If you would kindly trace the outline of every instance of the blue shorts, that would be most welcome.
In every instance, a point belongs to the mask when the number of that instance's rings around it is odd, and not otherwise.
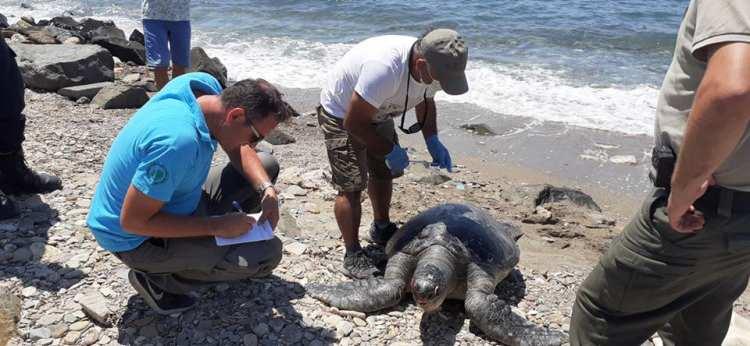
[[[170,64],[170,56],[173,65],[185,67],[190,67],[190,49],[191,27],[189,21],[173,21],[144,19],[143,23],[146,53],[147,66],[150,68],[167,68]]]

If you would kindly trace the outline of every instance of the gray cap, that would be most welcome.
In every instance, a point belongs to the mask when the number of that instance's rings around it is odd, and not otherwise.
[[[447,94],[454,95],[462,94],[468,91],[468,83],[465,74],[465,69],[468,57],[468,48],[463,39],[456,31],[449,29],[436,29],[431,31],[422,38],[421,43],[421,49],[427,61],[436,73],[435,77],[440,83],[443,89]]]

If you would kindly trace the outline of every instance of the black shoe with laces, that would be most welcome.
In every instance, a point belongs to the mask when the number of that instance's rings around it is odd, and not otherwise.
[[[2,173],[2,178],[0,181],[0,189],[11,195],[41,193],[48,193],[62,188],[61,180],[58,177],[43,173],[37,172],[28,167],[24,156],[23,149],[18,151],[0,155],[0,173]]]
[[[376,223],[373,222],[370,229],[370,239],[376,244],[383,246],[385,246],[390,238],[394,235],[398,228],[396,224],[392,222],[389,222],[388,225],[382,228],[377,226]]]
[[[169,293],[150,283],[145,274],[135,271],[131,269],[128,274],[128,278],[131,284],[150,307],[160,314],[167,315],[183,312],[193,307],[196,303],[195,299],[188,295]]]
[[[378,270],[371,260],[363,250],[360,250],[355,252],[347,253],[344,258],[344,263],[343,274],[353,279],[365,279],[374,276],[378,271]]]

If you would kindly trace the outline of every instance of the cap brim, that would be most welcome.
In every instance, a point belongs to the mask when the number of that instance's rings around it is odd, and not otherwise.
[[[446,75],[441,79],[439,80],[443,91],[450,95],[460,95],[466,93],[468,90],[468,82],[465,73],[461,71],[461,73]]]

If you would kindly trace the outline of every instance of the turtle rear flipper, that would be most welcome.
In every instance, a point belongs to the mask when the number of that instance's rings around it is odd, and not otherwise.
[[[535,325],[512,311],[510,306],[493,293],[495,285],[492,276],[479,266],[472,263],[468,266],[467,279],[467,290],[465,302],[465,309],[471,321],[490,338],[512,346],[560,346],[565,340],[565,334]]]
[[[314,298],[334,307],[345,310],[351,310],[363,312],[371,312],[380,310],[397,305],[401,300],[403,291],[404,283],[397,280],[388,280],[381,278],[370,278],[366,280],[360,280],[340,283],[336,285],[326,285],[314,284],[308,285],[307,290],[308,294]]]

